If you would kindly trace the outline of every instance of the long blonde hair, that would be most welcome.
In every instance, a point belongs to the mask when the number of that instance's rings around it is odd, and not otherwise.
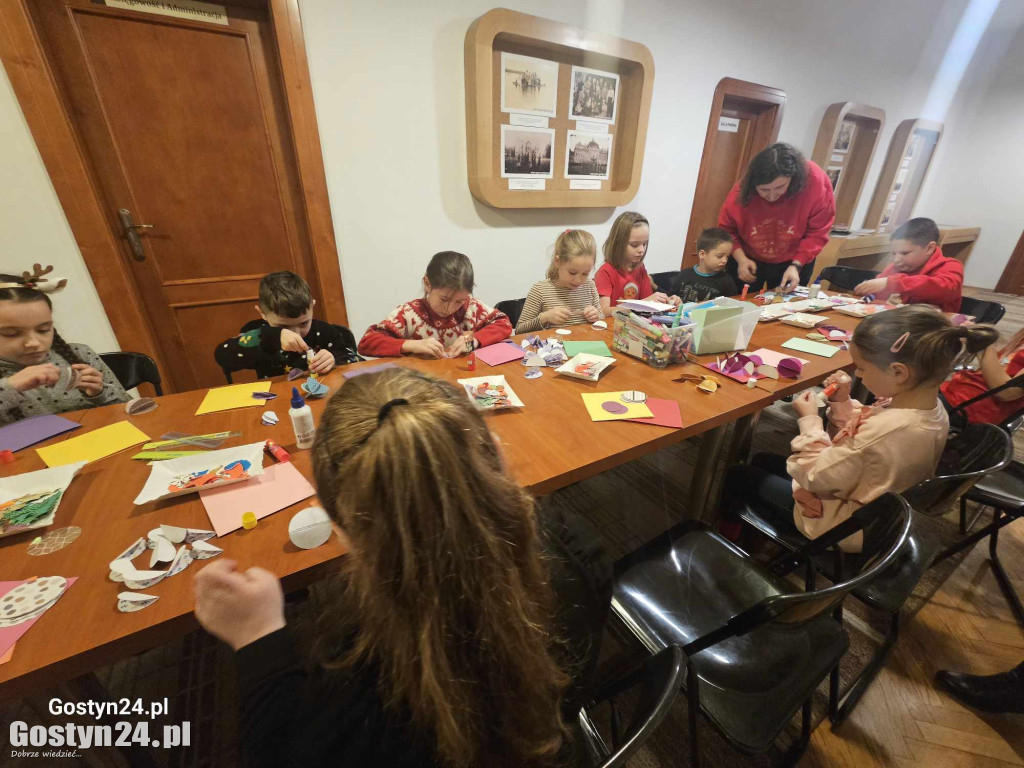
[[[546,274],[547,279],[552,280],[557,279],[560,267],[564,264],[579,256],[589,256],[596,261],[597,246],[595,238],[587,231],[575,229],[567,229],[559,235],[555,242],[553,255]]]
[[[630,240],[632,229],[642,225],[650,226],[648,220],[642,215],[636,212],[624,212],[617,217],[612,226],[607,240],[603,243],[603,252],[605,261],[621,272],[626,269],[626,248]]]
[[[344,560],[345,594],[338,607],[354,626],[327,622],[321,637],[321,660],[328,668],[352,670],[367,664],[379,665],[381,690],[386,706],[408,712],[417,731],[434,736],[440,764],[456,767],[486,765],[504,768],[544,764],[558,752],[564,731],[558,706],[569,681],[551,655],[553,599],[536,531],[533,499],[506,474],[495,441],[467,396],[452,385],[403,367],[351,379],[329,402],[321,420],[313,450],[314,472],[322,504],[350,541],[350,551]],[[351,631],[355,642],[332,658],[330,654]]]

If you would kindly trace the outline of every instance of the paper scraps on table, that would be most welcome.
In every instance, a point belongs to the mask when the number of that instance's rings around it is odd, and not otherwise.
[[[298,379],[302,377],[307,373],[304,369],[300,368],[290,368],[287,374],[286,379],[289,381],[293,381]]]
[[[813,328],[817,325],[826,321],[826,318],[821,317],[808,313],[799,312],[787,315],[781,318],[781,322],[784,324],[804,328]]]
[[[694,383],[698,391],[709,394],[714,394],[720,386],[720,382],[715,376],[699,374],[684,374],[677,377],[674,381],[685,383]]]
[[[458,384],[463,386],[470,400],[479,410],[494,410],[524,407],[522,402],[507,383],[503,375],[493,375],[495,376],[457,379]]]
[[[310,375],[300,387],[310,398],[317,399],[324,397],[328,393],[330,388],[318,379]]]
[[[523,358],[526,353],[520,345],[514,342],[502,342],[483,347],[476,351],[476,358],[488,365],[493,367]]]
[[[852,340],[853,335],[853,331],[846,330],[833,325],[822,325],[817,330],[818,333],[824,336],[828,341],[848,342]]]
[[[53,523],[66,489],[85,462],[69,464],[7,477],[0,478],[0,537],[49,526]]]
[[[578,353],[556,369],[556,373],[589,381],[597,381],[603,371],[615,362],[615,358],[585,353]]]
[[[265,392],[261,391],[259,392],[253,392],[251,396],[255,399],[267,401],[278,398],[277,394],[270,392]]]
[[[525,371],[524,377],[528,379],[534,379],[538,378],[542,376],[542,372],[539,366],[531,366]]]
[[[118,594],[118,610],[123,613],[139,611],[156,602],[160,597],[139,593],[126,591]]]
[[[270,381],[255,382],[233,385],[211,389],[207,393],[194,415],[201,415],[216,412],[246,407],[261,406],[262,402],[253,398],[253,393],[259,391],[268,392],[272,386]]]
[[[279,424],[279,418],[274,411],[265,411],[261,417],[261,423],[265,426],[273,426]]]
[[[125,408],[125,412],[131,416],[137,416],[148,412],[154,410],[158,407],[158,403],[152,398],[143,397],[133,399],[126,403]]]
[[[252,511],[260,519],[315,495],[315,489],[292,463],[274,463],[265,469],[262,475],[247,483],[200,492],[200,498],[218,538],[241,527],[241,511]]]
[[[82,529],[77,526],[68,526],[62,528],[51,530],[44,535],[33,540],[29,545],[26,551],[29,556],[41,556],[54,553],[73,543],[82,534]]]
[[[632,311],[642,313],[662,313],[675,311],[676,308],[670,304],[646,300],[628,299],[630,300],[619,300],[616,305],[616,308],[625,308]]]
[[[37,449],[40,458],[50,467],[54,467],[83,461],[88,463],[107,457],[149,439],[147,435],[129,422],[123,421],[100,428],[79,436],[52,445]]]
[[[894,308],[886,304],[860,303],[856,303],[835,307],[835,311],[850,316],[860,318],[875,314]]]
[[[388,362],[379,364],[352,369],[347,369],[343,374],[343,378],[347,380],[363,375],[382,371],[390,368],[394,368],[398,367],[395,363]]]
[[[37,606],[34,610],[27,613],[18,612],[18,616],[12,617],[10,621],[0,622],[0,656],[6,655],[15,644],[59,599],[77,581],[77,577],[64,578],[57,576],[30,579],[21,581],[10,581],[0,582],[0,600],[7,597],[12,591],[27,584],[40,582],[45,580],[48,585],[45,593],[55,595],[49,601]],[[27,595],[32,591],[23,589],[19,594]]]
[[[220,447],[226,439],[242,436],[241,431],[221,431],[223,432],[210,433],[199,435],[192,435],[184,433],[170,432],[163,435],[160,440],[148,442],[142,446],[143,450],[164,449],[176,449],[186,446],[194,446],[208,450],[212,450]]]
[[[7,425],[0,427],[0,450],[17,451],[61,434],[80,428],[81,424],[53,414],[44,414],[23,419]]]
[[[806,339],[795,337],[788,340],[781,345],[784,348],[808,353],[823,357],[830,358],[838,352],[840,348]]]
[[[626,403],[621,400],[622,390],[613,392],[591,393],[581,393],[585,408],[594,422],[603,421],[620,420],[630,418],[653,418],[653,413],[646,403]]]
[[[533,335],[522,341],[521,345],[524,350],[523,365],[529,367],[538,367],[542,366],[557,367],[568,359],[562,340],[552,338],[541,340],[539,336]]]
[[[683,427],[679,403],[674,400],[651,398],[647,398],[645,404],[651,411],[653,415],[651,418],[628,418],[624,420],[645,424],[679,429]]]
[[[333,530],[330,519],[325,510],[319,507],[309,507],[296,513],[289,522],[289,538],[296,547],[303,549],[312,549],[320,546],[328,541]]]
[[[192,544],[192,553],[195,559],[202,560],[208,559],[222,553],[224,550],[205,541],[197,541]]]
[[[146,483],[133,502],[138,505],[164,498],[195,492],[204,489],[246,481],[263,474],[263,451],[265,443],[261,441],[254,443],[212,451],[193,456],[151,464],[151,471]]]
[[[566,353],[569,357],[573,357],[578,354],[583,353],[598,356],[613,358],[613,354],[604,341],[565,341],[564,348]]]

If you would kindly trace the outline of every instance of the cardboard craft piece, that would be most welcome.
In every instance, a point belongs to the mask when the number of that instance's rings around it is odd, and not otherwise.
[[[126,591],[118,594],[118,610],[123,613],[139,611],[158,601],[159,597],[140,593]]]
[[[520,408],[525,406],[508,384],[503,375],[496,375],[456,380],[459,384],[463,386],[470,400],[479,410],[495,410],[511,408]]]
[[[81,462],[0,478],[0,537],[49,526],[54,522],[66,490],[85,462]]]
[[[262,474],[265,441],[212,451],[196,456],[170,460],[152,464],[150,475],[134,502],[139,505],[165,498],[192,493],[205,489],[247,481]]]

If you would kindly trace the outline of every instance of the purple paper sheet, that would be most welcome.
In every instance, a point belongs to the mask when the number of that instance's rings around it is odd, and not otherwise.
[[[399,367],[392,363],[385,363],[344,372],[343,377],[347,380],[362,375],[381,371],[390,368]]]
[[[70,431],[79,428],[80,424],[62,417],[51,414],[46,414],[28,418],[0,427],[0,450],[17,451],[56,436]]]

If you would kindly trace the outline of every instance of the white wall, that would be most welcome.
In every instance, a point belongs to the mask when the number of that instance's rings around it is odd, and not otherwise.
[[[0,180],[0,272],[17,273],[31,269],[34,263],[54,266],[53,274],[68,278],[68,287],[53,297],[56,327],[68,341],[90,344],[98,352],[115,351],[119,347],[51,184],[5,72],[0,67]]]

